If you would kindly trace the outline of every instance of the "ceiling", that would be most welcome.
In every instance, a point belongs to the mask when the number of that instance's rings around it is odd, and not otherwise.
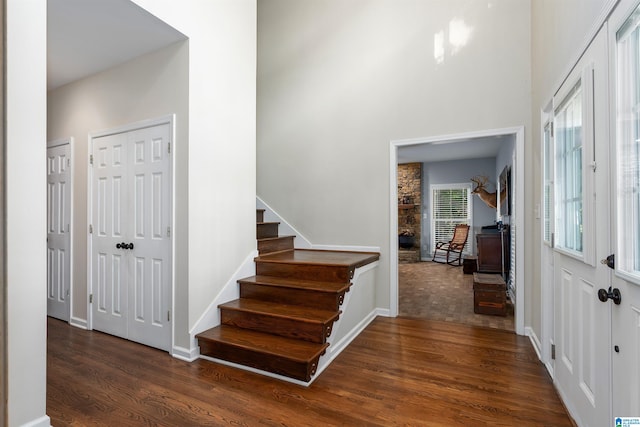
[[[149,53],[179,41],[187,39],[184,35],[128,0],[48,0],[47,57],[48,89],[52,89],[124,63],[143,54]]]
[[[481,137],[465,139],[432,142],[400,147],[398,150],[398,163],[423,162],[437,162],[467,159],[496,157],[502,144],[508,140],[513,139],[513,135],[501,135],[499,136]]]

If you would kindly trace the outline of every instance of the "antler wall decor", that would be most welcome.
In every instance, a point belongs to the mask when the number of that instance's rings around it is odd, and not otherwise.
[[[492,208],[497,209],[497,192],[490,193],[486,190],[486,186],[488,182],[488,176],[477,176],[470,179],[477,186],[472,190],[472,194],[477,194],[481,200],[485,202],[488,206]],[[504,202],[507,193],[506,188],[502,188],[500,194],[500,203]]]

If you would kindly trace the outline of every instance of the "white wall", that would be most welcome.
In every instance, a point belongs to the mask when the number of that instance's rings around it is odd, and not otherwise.
[[[176,137],[173,152],[176,164],[174,174],[176,183],[175,194],[176,215],[173,235],[176,242],[175,272],[176,280],[176,307],[174,321],[177,331],[182,331],[183,345],[188,343],[183,337],[188,329],[188,257],[187,236],[188,174],[188,59],[189,55],[188,42],[184,41],[140,57],[122,65],[61,87],[48,93],[48,141],[69,137],[75,138],[72,148],[74,197],[73,204],[74,217],[73,230],[73,273],[71,322],[80,325],[86,324],[87,318],[88,283],[87,274],[88,262],[87,245],[88,155],[89,145],[88,134],[174,113]]]
[[[256,0],[134,0],[134,2],[189,37],[189,104],[188,203],[188,279],[189,326],[191,329],[235,271],[256,247],[255,225],[256,167],[255,131],[256,115]]]
[[[607,0],[568,0],[564,1],[546,0],[534,0],[532,7],[532,137],[526,157],[531,164],[526,191],[535,207],[541,200],[541,112],[549,102],[572,66],[578,60],[578,56],[586,45],[587,40],[602,12],[611,1]],[[528,270],[531,277],[531,299],[535,308],[532,314],[531,326],[537,336],[541,338],[541,309],[542,303],[540,299],[541,281],[540,267],[541,235],[541,220],[537,218],[530,222],[534,227],[532,237],[527,244],[534,249],[528,253],[527,258],[536,267]]]
[[[328,0],[320,1],[270,0],[258,3],[258,195],[314,243],[377,246],[382,248],[376,295],[378,307],[389,308],[390,189],[389,152],[390,141],[510,127],[530,124],[530,0],[497,0],[489,2],[458,0]],[[449,42],[450,28],[463,22],[470,30],[467,45],[455,47]],[[441,31],[444,35],[444,54],[441,62],[434,54],[434,39]]]
[[[49,421],[45,414],[46,408],[46,196],[45,188],[46,130],[46,0],[6,0],[7,41],[6,54],[6,162],[7,254],[7,349],[8,423],[10,427],[31,423],[35,426],[48,426]]]

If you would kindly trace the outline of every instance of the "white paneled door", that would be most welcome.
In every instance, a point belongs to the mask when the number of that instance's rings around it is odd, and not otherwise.
[[[554,247],[553,254],[555,319],[553,323],[555,343],[554,381],[566,405],[580,426],[598,427],[611,425],[611,306],[599,301],[598,290],[610,284],[611,270],[599,261],[610,254],[610,174],[609,161],[607,29],[605,24],[553,99],[554,128],[553,133],[553,217]]]
[[[70,243],[70,211],[71,205],[70,182],[70,170],[71,166],[70,153],[70,144],[68,140],[48,144],[47,153],[47,311],[48,315],[69,322],[70,312]]]
[[[619,417],[640,417],[640,8],[638,0],[624,0],[619,3],[610,18],[609,32],[612,84],[611,146],[614,153],[612,165],[615,171],[610,188],[615,229],[611,233],[614,237],[614,272],[608,294],[602,296],[612,313],[611,348],[613,371],[613,385],[612,398],[614,419],[611,424]]]
[[[170,137],[172,132],[170,122],[92,138],[91,266],[91,305],[93,328],[163,350],[169,350],[171,342],[171,186]]]

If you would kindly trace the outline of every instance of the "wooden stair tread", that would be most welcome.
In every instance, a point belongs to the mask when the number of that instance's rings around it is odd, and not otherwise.
[[[291,238],[295,238],[297,236],[291,235],[281,235],[283,236],[271,237],[266,237],[257,239],[259,242],[268,241],[278,240]]]
[[[319,292],[336,293],[340,293],[348,290],[352,283],[316,281],[270,276],[260,275],[244,278],[238,281],[241,284],[253,284],[294,289],[301,289]]]
[[[279,222],[272,222],[265,221],[261,222],[258,222],[255,224],[260,225],[278,225],[281,223]]]
[[[197,335],[196,338],[207,341],[219,342],[236,347],[251,351],[258,351],[263,354],[269,355],[305,363],[309,363],[317,358],[325,351],[329,344],[327,343],[322,344],[309,342],[302,340],[292,339],[270,334],[235,327],[226,325],[221,325],[203,332]]]
[[[262,255],[255,258],[256,262],[293,264],[310,265],[318,265],[341,266],[355,268],[363,266],[376,261],[379,259],[379,253],[365,252],[335,251],[304,249],[294,249],[280,252]]]
[[[324,324],[335,321],[340,314],[340,312],[310,308],[309,307],[288,305],[253,299],[242,298],[219,305],[220,309],[226,309],[267,315],[275,317],[285,318],[302,322]]]

